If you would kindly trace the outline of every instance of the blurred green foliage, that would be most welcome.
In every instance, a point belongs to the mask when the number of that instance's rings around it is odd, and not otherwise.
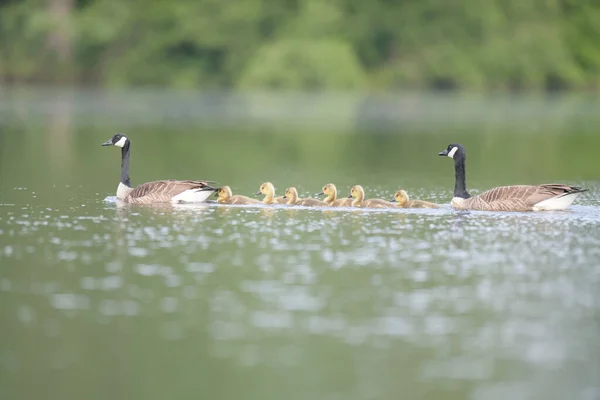
[[[508,90],[587,90],[600,88],[600,2],[596,0],[399,0],[179,0],[171,2],[160,0],[0,0],[0,79],[6,83],[54,83],[87,84],[116,87],[133,86],[163,86],[175,88],[197,88],[345,90],[446,89],[489,91]]]

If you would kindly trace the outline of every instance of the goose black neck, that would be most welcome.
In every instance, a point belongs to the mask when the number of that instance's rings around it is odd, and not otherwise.
[[[128,187],[132,187],[131,186],[129,175],[129,171],[130,149],[130,143],[126,142],[122,149],[121,175],[120,182]]]
[[[455,180],[454,197],[457,197],[465,199],[472,197],[466,190],[466,173],[465,168],[466,156],[460,153],[455,155],[454,161],[455,163]]]

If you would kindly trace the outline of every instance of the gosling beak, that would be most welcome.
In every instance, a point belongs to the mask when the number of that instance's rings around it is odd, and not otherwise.
[[[352,198],[352,194],[349,194],[347,198]]]
[[[255,196],[258,196],[262,194],[260,190],[256,193],[255,192]]]
[[[448,149],[445,149],[445,150],[439,153],[439,156],[448,156]]]
[[[392,200],[388,200],[393,203],[397,201],[394,199],[390,199]]]
[[[322,192],[317,193],[316,196],[320,196],[324,195],[324,192],[320,191]]]
[[[285,195],[281,198],[285,199],[289,198]]]
[[[107,140],[106,142],[102,143],[102,146],[112,146],[113,144],[111,139]]]

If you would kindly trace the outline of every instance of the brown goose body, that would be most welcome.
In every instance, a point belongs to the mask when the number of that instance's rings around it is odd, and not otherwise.
[[[117,198],[125,203],[138,204],[179,203],[205,202],[217,189],[210,186],[209,181],[197,180],[163,180],[148,182],[140,185],[134,188],[131,185],[129,175],[130,149],[130,140],[123,134],[117,133],[110,139],[102,144],[102,146],[116,146],[121,148],[121,175],[120,182],[117,189]]]
[[[232,195],[231,187],[227,186],[222,186],[224,187],[219,188],[217,193],[218,195],[217,203],[222,204],[259,204],[262,203],[258,200],[250,198],[246,196],[240,195]]]
[[[394,207],[393,203],[380,199],[372,199],[364,200],[365,194],[364,190],[361,185],[356,185],[351,188],[350,193],[348,197],[353,199],[351,205],[352,207],[367,208],[390,208]]]
[[[174,180],[159,180],[145,183],[131,189],[127,195],[119,199],[124,202],[134,204],[170,203],[173,202],[186,202],[187,193],[192,195],[197,192],[207,192],[207,198],[216,190],[205,181],[183,180],[184,181]],[[180,200],[177,196],[181,196]]]
[[[582,191],[579,187],[557,184],[544,184],[539,186],[527,185],[518,185],[497,187],[475,196],[464,199],[460,198],[453,198],[451,204],[456,209],[463,210],[500,211],[516,211],[514,212],[540,211],[544,209],[543,202],[546,201],[560,201],[561,197],[571,194],[579,193]]]
[[[575,186],[559,184],[525,185],[518,185],[497,187],[475,196],[471,196],[466,189],[466,173],[465,169],[466,157],[466,152],[463,145],[458,144],[450,144],[447,149],[439,153],[440,156],[447,156],[454,159],[455,167],[455,183],[454,196],[450,204],[456,209],[463,210],[498,211],[509,211],[518,212],[564,210],[570,206],[579,194],[588,190]]]
[[[322,207],[327,205],[326,203],[320,200],[311,198],[299,199],[298,196],[297,189],[294,187],[287,188],[284,197],[285,201],[286,199],[286,204],[290,205],[294,205],[314,207]]]
[[[396,207],[403,208],[440,208],[439,205],[431,202],[420,200],[410,200],[408,194],[403,190],[399,190],[394,194],[394,199]]]
[[[351,198],[345,198],[337,199],[337,189],[335,185],[330,182],[323,187],[321,192],[316,195],[327,195],[327,197],[323,200],[327,206],[334,207],[350,207],[352,202]]]

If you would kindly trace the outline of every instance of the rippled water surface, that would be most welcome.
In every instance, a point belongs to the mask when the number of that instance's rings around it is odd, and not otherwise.
[[[15,123],[1,130],[0,193],[0,399],[164,399],[168,398],[269,399],[600,399],[600,186],[591,169],[598,149],[584,150],[598,139],[583,135],[573,142],[581,144],[561,159],[573,160],[567,170],[552,167],[554,147],[547,143],[536,156],[538,168],[524,168],[521,144],[502,148],[515,163],[497,162],[485,139],[458,133],[474,154],[468,166],[474,193],[505,182],[499,171],[512,180],[567,181],[590,188],[567,212],[520,213],[456,212],[449,207],[453,175],[451,161],[435,156],[448,145],[449,132],[407,141],[398,138],[357,136],[355,146],[343,145],[334,163],[324,150],[337,148],[344,139],[320,134],[306,151],[286,144],[297,136],[283,140],[261,135],[244,145],[247,136],[231,133],[225,146],[215,138],[209,151],[203,151],[192,134],[166,137],[160,128],[131,139],[133,183],[168,177],[186,177],[199,160],[182,157],[190,147],[211,160],[200,177],[229,182],[237,193],[252,194],[263,180],[272,179],[280,191],[286,185],[297,185],[302,196],[311,196],[331,179],[345,192],[352,183],[363,183],[371,196],[389,197],[398,186],[405,186],[415,197],[444,203],[443,208],[432,210],[334,210],[257,206],[122,206],[112,197],[118,181],[118,152],[99,147],[117,128],[100,129],[76,123],[69,137],[60,139],[45,128],[21,128]],[[355,167],[355,155],[368,148],[363,167]],[[218,158],[227,150],[235,154],[229,164]],[[386,147],[397,144],[398,152],[386,153]],[[545,143],[532,137],[523,143]],[[164,149],[166,162],[154,148]],[[263,162],[266,153],[275,167]],[[322,154],[307,161],[305,154]]]

